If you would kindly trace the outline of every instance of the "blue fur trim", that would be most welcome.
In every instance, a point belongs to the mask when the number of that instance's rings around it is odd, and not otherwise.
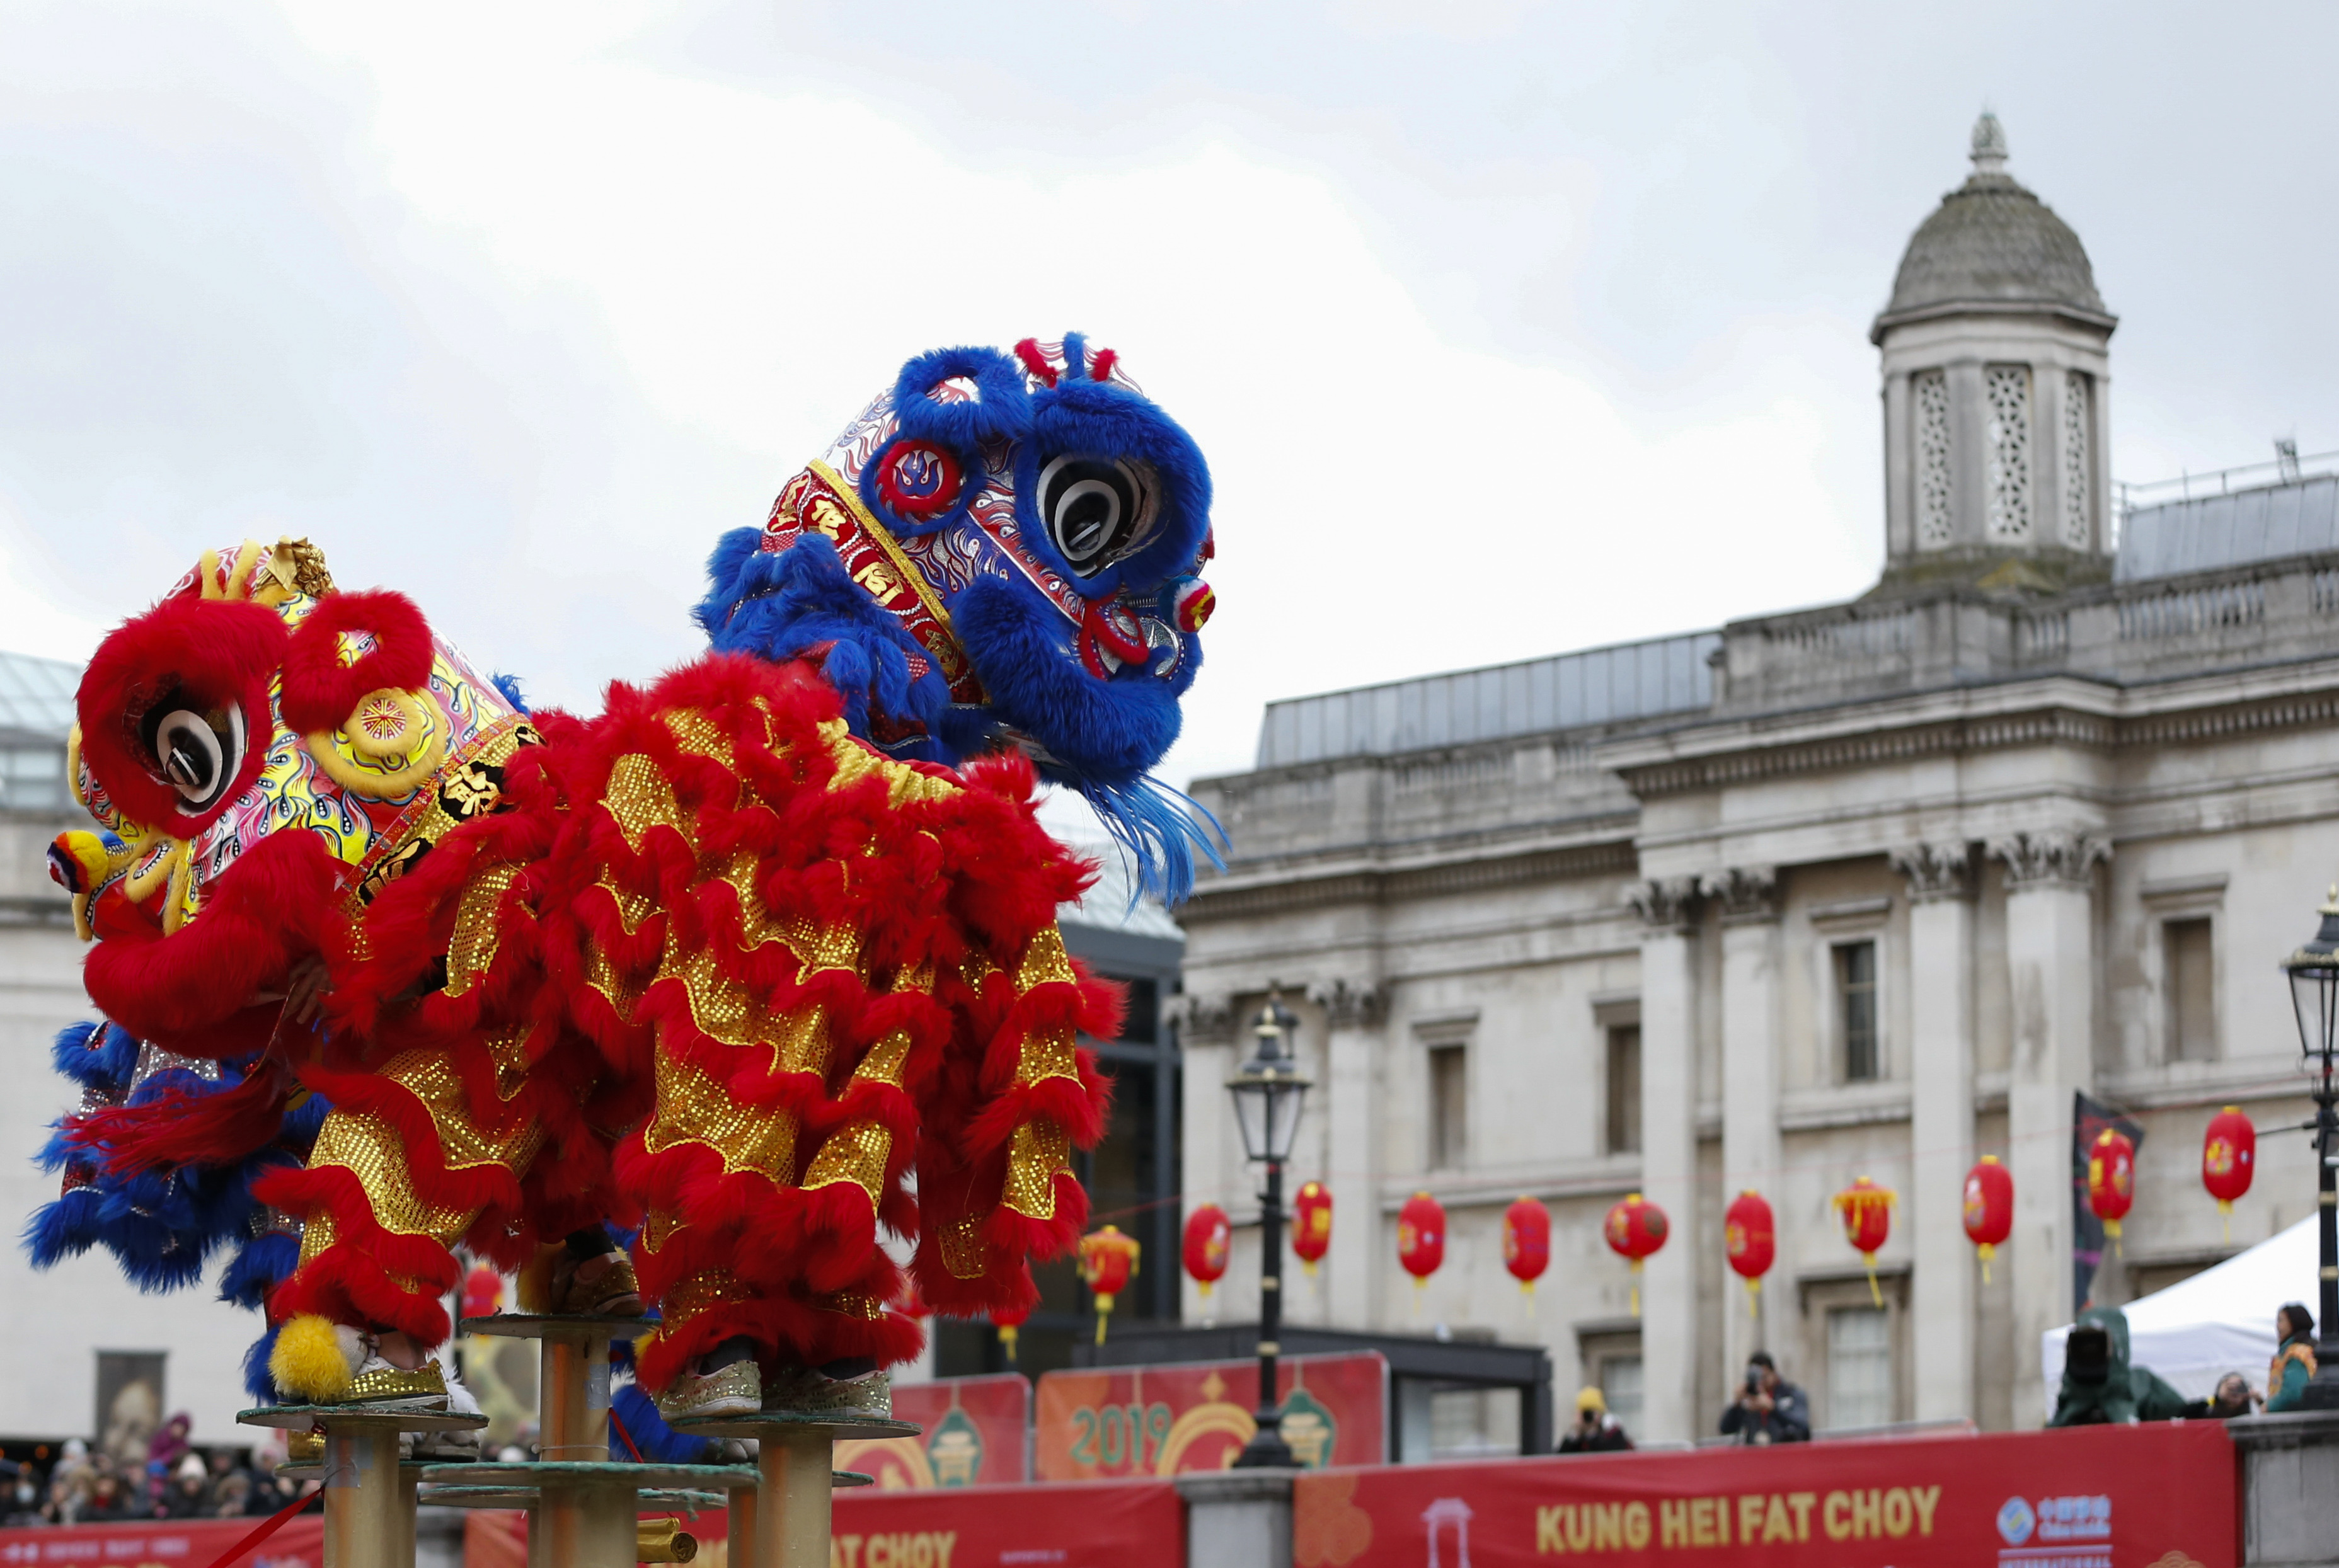
[[[1176,683],[1132,669],[1110,681],[1098,681],[1081,664],[1070,642],[1071,627],[1036,590],[1004,578],[983,577],[963,589],[952,605],[953,623],[962,644],[982,676],[996,715],[1036,739],[1049,754],[1039,761],[1042,774],[1059,783],[1129,784],[1143,774],[1176,740],[1181,724]]]
[[[280,1141],[304,1158],[332,1108],[323,1096],[311,1093],[300,1104],[289,1109],[285,1114],[280,1133]]]
[[[693,1464],[707,1463],[716,1445],[710,1440],[676,1432],[664,1422],[648,1395],[630,1382],[616,1388],[611,1400],[614,1421],[609,1437],[611,1460],[628,1464],[634,1459],[617,1430],[619,1423],[645,1463]]]
[[[872,707],[895,721],[923,725],[930,737],[939,736],[950,701],[948,685],[938,667],[893,617],[851,579],[828,538],[811,535],[778,554],[760,551],[758,529],[741,528],[725,535],[708,563],[712,587],[693,613],[716,651],[747,653],[776,663],[808,655],[825,644],[824,672],[844,700],[848,727],[862,739],[872,737]],[[894,746],[893,754],[923,760],[946,760],[927,748]],[[926,674],[913,679],[907,659],[914,653],[926,661]]]
[[[76,1022],[66,1026],[57,1033],[53,1043],[53,1060],[57,1072],[88,1088],[100,1083],[98,1066],[103,1051],[93,1048],[93,1038],[103,1025],[96,1022]]]
[[[1141,895],[1149,895],[1173,906],[1191,896],[1194,871],[1192,846],[1198,845],[1218,871],[1226,870],[1219,846],[1227,843],[1223,828],[1210,813],[1186,794],[1146,774],[1127,784],[1075,780],[1071,784],[1092,805],[1134,871],[1129,909],[1134,911]]]
[[[491,683],[498,692],[522,715],[528,715],[531,711],[523,695],[522,686],[518,676],[506,673],[497,673],[490,677]]]
[[[1090,375],[1086,350],[1085,334],[1076,331],[1066,331],[1061,338],[1061,353],[1065,364],[1064,378],[1075,380],[1088,380]]]
[[[83,1186],[36,1209],[26,1225],[21,1240],[34,1267],[44,1270],[61,1260],[84,1254],[99,1239],[97,1232],[99,1196],[94,1188]]]
[[[247,1349],[242,1363],[243,1382],[247,1392],[258,1406],[278,1404],[280,1397],[269,1365],[281,1326],[273,1324]]]
[[[892,399],[898,427],[905,434],[927,438],[962,449],[971,449],[987,439],[1021,439],[1031,430],[1032,404],[1021,363],[1012,356],[989,347],[958,347],[933,350],[908,360],[897,378]],[[972,402],[938,402],[926,394],[937,384],[959,376],[974,381],[980,399]]]
[[[1068,376],[1055,388],[1033,394],[1033,434],[1017,449],[1015,508],[1023,539],[1035,555],[1074,584],[1086,599],[1107,600],[1126,588],[1144,594],[1192,565],[1208,530],[1212,486],[1205,459],[1187,432],[1150,400],[1124,387]],[[1151,465],[1162,487],[1158,530],[1146,547],[1087,577],[1074,571],[1060,554],[1037,509],[1039,473],[1046,462],[1067,453],[1142,459]]]
[[[52,1047],[54,1065],[61,1074],[83,1086],[117,1093],[124,1089],[134,1070],[139,1043],[128,1032],[101,1020],[94,1023],[77,1023],[66,1026],[55,1038]]]
[[[271,1231],[246,1242],[232,1258],[221,1277],[219,1298],[250,1309],[261,1309],[269,1292],[295,1271],[299,1264],[300,1240],[287,1232]]]

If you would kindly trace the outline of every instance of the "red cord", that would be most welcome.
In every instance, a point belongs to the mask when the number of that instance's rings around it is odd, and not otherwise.
[[[291,1519],[313,1500],[312,1495],[301,1495],[232,1547],[211,1564],[209,1568],[226,1568],[263,1543]]]

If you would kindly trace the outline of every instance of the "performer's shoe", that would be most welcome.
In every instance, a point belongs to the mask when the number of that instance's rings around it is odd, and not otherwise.
[[[482,1429],[475,1427],[400,1435],[401,1457],[455,1462],[477,1460],[480,1455]],[[475,1398],[459,1379],[448,1375],[445,1381],[449,1414],[476,1416],[483,1414]]]
[[[287,1432],[285,1464],[289,1465],[304,1465],[322,1463],[325,1449],[326,1438],[324,1432],[313,1430]]]
[[[626,1317],[637,1317],[644,1311],[644,1303],[631,1262],[623,1251],[612,1251],[596,1258],[579,1261],[565,1252],[555,1261],[549,1284],[553,1314]],[[591,1278],[580,1277],[592,1269]]]
[[[882,1368],[863,1370],[869,1363],[831,1363],[826,1368],[792,1367],[783,1369],[765,1390],[761,1407],[767,1411],[817,1415],[849,1414],[891,1418],[890,1376]],[[831,1371],[844,1371],[847,1376],[833,1376]]]
[[[392,1410],[442,1411],[449,1407],[449,1387],[443,1370],[436,1360],[426,1360],[420,1367],[410,1371],[395,1366],[369,1344],[365,1356],[340,1404],[370,1405]]]
[[[760,1374],[755,1358],[748,1356],[704,1373],[693,1369],[680,1374],[656,1401],[660,1415],[669,1425],[691,1419],[751,1415],[764,1406]]]

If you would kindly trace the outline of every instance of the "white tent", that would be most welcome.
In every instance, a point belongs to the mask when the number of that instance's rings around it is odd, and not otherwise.
[[[2265,1241],[2169,1287],[2126,1305],[2123,1309],[2130,1329],[2130,1365],[2149,1367],[2187,1398],[2206,1398],[2226,1372],[2241,1371],[2260,1390],[2277,1344],[2274,1328],[2276,1310],[2286,1302],[2304,1302],[2313,1311],[2318,1299],[2319,1252],[2318,1217],[2312,1215]],[[2051,1415],[2063,1375],[2066,1339],[2070,1324],[2044,1333],[2041,1352],[2048,1414]]]

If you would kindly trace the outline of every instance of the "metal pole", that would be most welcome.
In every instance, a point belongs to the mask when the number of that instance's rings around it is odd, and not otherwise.
[[[2315,1141],[2319,1184],[2320,1277],[2318,1369],[2302,1398],[2303,1407],[2322,1409],[2339,1408],[2339,1090],[2334,1090],[2334,1058],[2326,1054],[2323,1060],[2323,1073],[2314,1097],[2317,1109]]]
[[[1259,1403],[1255,1418],[1258,1430],[1235,1462],[1238,1467],[1290,1467],[1296,1463],[1281,1435],[1278,1369],[1281,1313],[1280,1269],[1282,1258],[1281,1161],[1271,1159],[1267,1161],[1267,1179],[1262,1199],[1261,1301],[1258,1346],[1259,1373]]]
[[[402,1499],[399,1466],[399,1435],[393,1425],[366,1425],[329,1430],[326,1458],[325,1559],[329,1568],[410,1568],[410,1556],[401,1560],[398,1554],[402,1534],[400,1524]]]
[[[796,1429],[771,1428],[758,1434],[762,1493],[752,1526],[757,1568],[825,1568],[830,1557],[833,1433],[828,1427]]]

